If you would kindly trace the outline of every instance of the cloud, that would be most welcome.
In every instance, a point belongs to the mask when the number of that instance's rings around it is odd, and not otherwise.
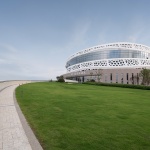
[[[9,57],[9,60],[7,56],[7,58],[0,58],[0,67],[1,69],[0,80],[7,80],[18,79],[22,79],[39,80],[37,79],[43,80],[41,79],[48,80],[52,79],[54,80],[57,78],[55,77],[63,74],[66,72],[65,69],[61,68],[61,66],[58,67],[56,64],[56,66],[52,66],[48,63],[44,61],[40,61],[37,59],[32,59],[27,60],[26,57],[24,59],[23,56],[19,54],[20,55],[15,55],[15,57],[10,59]]]
[[[1,53],[3,51],[7,52],[5,51],[9,52],[13,52],[12,53],[19,51],[17,49],[10,45],[6,44],[1,44],[0,42],[0,49]]]
[[[0,44],[0,60],[1,58],[0,65],[1,63],[5,64],[3,63],[7,64],[12,63],[13,60],[14,62],[14,58],[15,60],[18,53],[18,50],[14,47],[10,45],[6,44]]]
[[[10,45],[6,44],[0,44],[0,67],[1,69],[0,80],[13,79],[24,79],[28,78],[32,79],[37,78],[45,78],[49,76],[47,74],[46,76],[46,71],[44,67],[44,65],[42,65],[39,63],[35,62],[32,60],[27,60],[24,57],[23,53],[18,53],[19,51],[14,47]]]
[[[144,29],[142,28],[138,29],[134,29],[133,32],[132,30],[129,36],[128,37],[128,41],[133,42],[134,42],[134,43],[139,41],[142,37],[142,35],[144,31]]]
[[[145,40],[145,35],[147,35],[148,30],[146,30],[150,27],[147,26],[146,20],[143,20],[143,16],[139,16],[141,15],[135,17],[135,15],[130,22],[130,26],[128,28],[127,36],[127,40],[130,42],[138,43],[144,40]]]
[[[87,39],[88,35],[87,35],[90,29],[91,25],[91,21],[85,20],[81,20],[83,21],[80,21],[75,25],[73,31],[72,29],[72,34],[70,35],[72,35],[68,41],[68,42],[65,47],[66,51],[69,50],[71,50],[75,48],[76,47],[84,47],[86,45],[87,41]]]
[[[18,50],[12,46],[8,45],[0,44],[0,67],[1,69],[0,80],[4,80],[21,79],[30,79],[35,80],[42,79],[46,80],[53,79],[53,80],[57,78],[55,77],[58,76],[66,72],[62,69],[63,68],[57,66],[57,65],[50,68],[50,64],[43,60],[40,60],[39,57],[33,57],[31,56],[36,54],[30,53],[31,58],[34,58],[32,59],[27,59],[29,54],[26,55],[23,51],[20,53],[18,53]]]
[[[1,59],[0,57],[0,64],[4,64],[8,62],[4,59]]]

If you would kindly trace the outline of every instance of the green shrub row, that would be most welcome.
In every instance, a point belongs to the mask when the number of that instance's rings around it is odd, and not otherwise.
[[[84,82],[83,84],[95,85],[102,86],[108,86],[115,87],[128,88],[137,89],[150,90],[150,86],[138,85],[122,84],[114,83],[104,83],[90,82]]]

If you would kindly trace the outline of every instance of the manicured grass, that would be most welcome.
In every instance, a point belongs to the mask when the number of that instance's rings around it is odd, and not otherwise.
[[[16,94],[18,102],[21,108],[29,123],[42,145],[45,150],[150,150],[150,91],[145,90],[121,88],[115,87],[96,86],[92,85],[76,84],[71,84],[51,82],[49,83],[33,83],[20,86],[16,89]]]

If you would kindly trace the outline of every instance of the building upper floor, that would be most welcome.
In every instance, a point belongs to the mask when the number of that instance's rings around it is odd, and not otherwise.
[[[133,58],[146,59],[150,59],[150,47],[145,46],[145,45],[138,44],[132,43],[123,42],[119,43],[113,43],[101,45],[89,48],[82,51],[78,52],[70,57],[67,62],[66,64],[66,68],[68,68],[70,66],[81,63],[90,61],[106,59],[123,58]]]

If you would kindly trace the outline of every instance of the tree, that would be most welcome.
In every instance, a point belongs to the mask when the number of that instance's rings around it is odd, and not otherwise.
[[[92,80],[93,72],[90,72],[90,82]]]
[[[150,69],[143,68],[140,72],[139,76],[142,78],[142,84],[145,85],[149,85],[150,83]]]
[[[97,69],[96,72],[98,82],[100,82],[102,75],[102,69]]]
[[[58,82],[65,82],[64,77],[62,76],[58,76],[56,77]]]

